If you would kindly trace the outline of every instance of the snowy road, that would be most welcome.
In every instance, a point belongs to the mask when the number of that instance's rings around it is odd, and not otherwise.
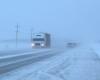
[[[5,50],[1,51],[0,52],[0,58],[2,56],[13,55],[20,54],[24,53],[37,51],[37,49],[16,49],[14,50],[9,50],[3,51]],[[38,51],[43,51],[44,49],[43,50],[41,49]]]
[[[37,75],[35,74],[37,73],[30,73],[32,74],[28,77],[24,79],[23,78],[20,80],[33,80],[31,79],[36,80],[100,80],[100,60],[98,55],[91,50],[91,48],[89,48],[85,46],[86,47],[82,47],[69,51],[65,52],[61,54],[57,57],[51,60],[46,61],[42,64],[45,64],[44,67],[43,67],[39,69],[38,68]]]
[[[86,47],[87,46],[83,47],[79,47],[74,49],[66,50],[54,50],[49,53],[54,53],[52,54],[58,53],[55,56],[49,57],[46,55],[45,57],[41,58],[38,59],[41,61],[36,61],[36,63],[34,63],[21,67],[17,69],[4,74],[0,75],[0,80],[100,80],[100,75],[99,77],[100,71],[100,61],[99,57],[96,53],[92,51],[90,47]],[[61,54],[58,54],[59,53]]]
[[[9,71],[17,68],[25,65],[30,64],[34,62],[36,62],[50,57],[56,54],[56,51],[55,51],[48,49],[46,50],[41,50],[37,51],[39,50],[32,52],[34,51],[29,52],[25,52],[20,54],[10,55],[4,56],[0,56],[0,74],[5,73],[3,72],[8,72]]]

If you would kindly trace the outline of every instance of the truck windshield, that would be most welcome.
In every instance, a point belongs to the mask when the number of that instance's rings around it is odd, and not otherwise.
[[[44,38],[34,38],[33,41],[44,41]]]

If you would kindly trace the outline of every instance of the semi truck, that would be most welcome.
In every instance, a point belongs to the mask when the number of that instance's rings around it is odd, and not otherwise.
[[[33,34],[32,37],[32,48],[49,48],[51,45],[51,38],[49,33],[35,33],[37,34]]]

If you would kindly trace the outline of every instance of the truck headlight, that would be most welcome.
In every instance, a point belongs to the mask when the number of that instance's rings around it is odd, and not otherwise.
[[[30,45],[33,47],[36,45],[33,43]]]
[[[45,44],[41,44],[41,46],[45,46]]]

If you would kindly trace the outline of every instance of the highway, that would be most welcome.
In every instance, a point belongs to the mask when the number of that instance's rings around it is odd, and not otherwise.
[[[11,52],[11,55],[9,54],[5,56],[3,55],[4,56],[0,56],[0,74],[2,74],[6,72],[8,72],[17,68],[23,66],[33,63],[36,63],[37,62],[45,59],[55,55],[59,53],[59,52],[55,50],[56,51],[49,49],[45,50],[39,50],[25,51],[20,51],[19,50],[20,54],[19,53],[17,54],[13,53],[13,56]]]
[[[8,55],[0,57],[0,80],[100,80],[100,75],[99,77],[100,71],[100,60],[98,55],[89,47],[81,47],[83,46],[71,49],[49,49],[39,50],[39,49],[31,51],[27,51],[19,54],[20,53],[13,55]]]

